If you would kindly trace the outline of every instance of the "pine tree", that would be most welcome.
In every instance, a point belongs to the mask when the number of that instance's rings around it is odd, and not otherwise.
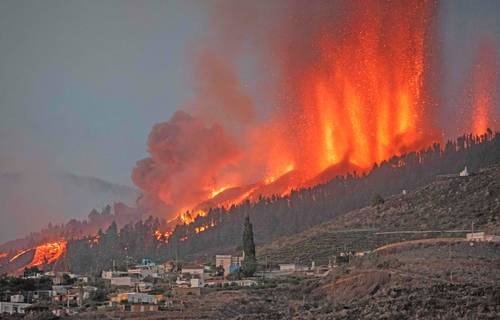
[[[255,247],[253,233],[253,227],[249,219],[248,214],[245,219],[243,235],[243,244],[244,258],[242,264],[242,273],[248,277],[253,276],[257,268],[257,264],[255,251]]]

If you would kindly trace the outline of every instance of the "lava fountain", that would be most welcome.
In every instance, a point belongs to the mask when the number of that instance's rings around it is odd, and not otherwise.
[[[335,1],[292,2],[286,4],[273,19],[272,36],[253,39],[265,63],[261,77],[266,73],[277,74],[272,96],[273,108],[259,107],[245,91],[235,72],[234,60],[226,51],[213,59],[202,58],[203,70],[210,70],[210,74],[223,71],[222,76],[200,77],[214,80],[216,84],[204,87],[202,94],[194,100],[193,115],[183,111],[176,112],[170,121],[155,125],[148,142],[151,156],[138,162],[132,174],[133,182],[145,193],[140,203],[149,211],[170,218],[180,217],[180,223],[185,223],[211,207],[222,206],[227,207],[245,200],[253,201],[262,196],[283,195],[295,188],[308,187],[350,172],[368,172],[374,165],[397,155],[424,148],[441,139],[438,128],[434,122],[436,88],[429,84],[435,72],[432,67],[437,55],[433,40],[437,6],[434,1]],[[481,132],[485,130],[489,99],[485,94],[493,83],[489,79],[476,81],[474,128]],[[259,114],[250,108],[266,109],[266,119],[244,121],[245,116],[217,116],[218,110],[225,114],[242,109],[247,114]],[[205,51],[218,53],[222,46],[210,48]],[[235,104],[243,101],[244,108],[224,104],[229,102]],[[244,35],[252,34],[247,24]],[[239,38],[222,35],[223,40]],[[234,32],[232,28],[222,28],[224,32]],[[212,94],[206,94],[213,87],[218,89]],[[206,66],[217,61],[217,67]],[[204,105],[205,100],[218,101]]]

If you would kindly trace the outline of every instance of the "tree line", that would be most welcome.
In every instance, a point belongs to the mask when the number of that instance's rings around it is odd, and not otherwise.
[[[285,196],[262,197],[256,202],[247,201],[229,208],[211,208],[205,217],[198,216],[190,225],[177,225],[167,243],[164,239],[157,240],[153,235],[155,230],[163,228],[167,223],[162,219],[153,218],[125,225],[119,232],[112,224],[105,232],[100,232],[98,243],[92,243],[91,237],[70,241],[65,261],[74,272],[88,271],[111,267],[111,260],[123,265],[127,263],[126,259],[139,260],[146,257],[160,260],[171,259],[186,259],[206,256],[242,248],[240,244],[243,225],[247,216],[251,218],[257,244],[273,240],[279,237],[294,234],[353,210],[372,204],[375,196],[387,197],[405,190],[416,189],[433,181],[437,175],[457,173],[467,166],[472,173],[483,167],[500,164],[500,133],[489,130],[482,136],[464,135],[453,141],[448,141],[443,145],[436,143],[427,149],[394,157],[379,164],[375,164],[369,173],[361,174],[354,172],[342,176],[338,176],[327,183],[308,188],[296,190]],[[207,229],[199,234],[195,231],[204,225]]]

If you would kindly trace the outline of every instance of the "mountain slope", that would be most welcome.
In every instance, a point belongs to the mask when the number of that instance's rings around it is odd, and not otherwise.
[[[436,144],[426,149],[394,157],[377,165],[367,174],[354,173],[337,177],[327,183],[308,188],[293,190],[290,194],[282,196],[276,195],[260,198],[255,202],[245,202],[230,208],[213,208],[204,215],[197,218],[190,225],[178,225],[171,237],[180,241],[171,241],[170,253],[172,257],[178,252],[185,258],[189,259],[234,249],[240,243],[242,226],[245,216],[249,215],[253,224],[257,243],[261,244],[273,241],[283,236],[293,235],[325,222],[339,217],[347,213],[370,205],[372,198],[377,194],[387,197],[396,194],[401,194],[403,190],[416,190],[434,181],[437,175],[459,172],[466,164],[470,170],[477,171],[481,168],[500,164],[500,133],[479,137],[468,135],[461,136],[454,141],[449,141],[443,146]],[[205,230],[202,234],[195,231],[201,228]]]
[[[277,262],[289,262],[299,260],[305,263],[314,260],[323,262],[345,250],[363,251],[370,250],[385,244],[399,241],[444,236],[463,236],[466,231],[471,229],[473,222],[475,230],[482,230],[495,234],[500,234],[500,165],[481,170],[476,174],[466,177],[452,177],[438,178],[433,182],[424,187],[405,195],[401,194],[390,197],[382,204],[355,210],[293,236],[282,238],[258,248],[257,254],[262,257],[268,256]]]

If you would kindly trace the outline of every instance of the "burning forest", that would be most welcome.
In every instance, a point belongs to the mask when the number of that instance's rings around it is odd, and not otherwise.
[[[299,2],[288,3],[267,15],[250,5],[242,7],[225,4],[218,7],[214,23],[215,35],[202,45],[194,63],[194,83],[195,97],[189,106],[173,114],[169,121],[155,124],[148,138],[149,157],[138,161],[132,173],[132,180],[144,193],[139,205],[155,215],[188,224],[197,216],[204,216],[211,207],[225,207],[274,195],[285,195],[294,189],[311,187],[348,173],[367,174],[374,165],[393,157],[425,148],[443,139],[444,129],[439,123],[439,65],[441,57],[437,39],[438,4],[433,1],[403,2],[318,1],[313,4]],[[457,118],[451,120],[463,124],[465,132],[484,133],[488,127],[496,130],[498,111],[496,83],[498,78],[497,47],[490,45],[480,50],[475,61],[470,62],[470,73],[465,79],[468,89]],[[254,45],[259,53],[258,81],[271,84],[261,90],[267,94],[267,100],[251,94],[238,75],[238,59],[248,45]],[[263,31],[263,26],[273,28],[273,36]],[[229,31],[224,25],[242,25]]]

